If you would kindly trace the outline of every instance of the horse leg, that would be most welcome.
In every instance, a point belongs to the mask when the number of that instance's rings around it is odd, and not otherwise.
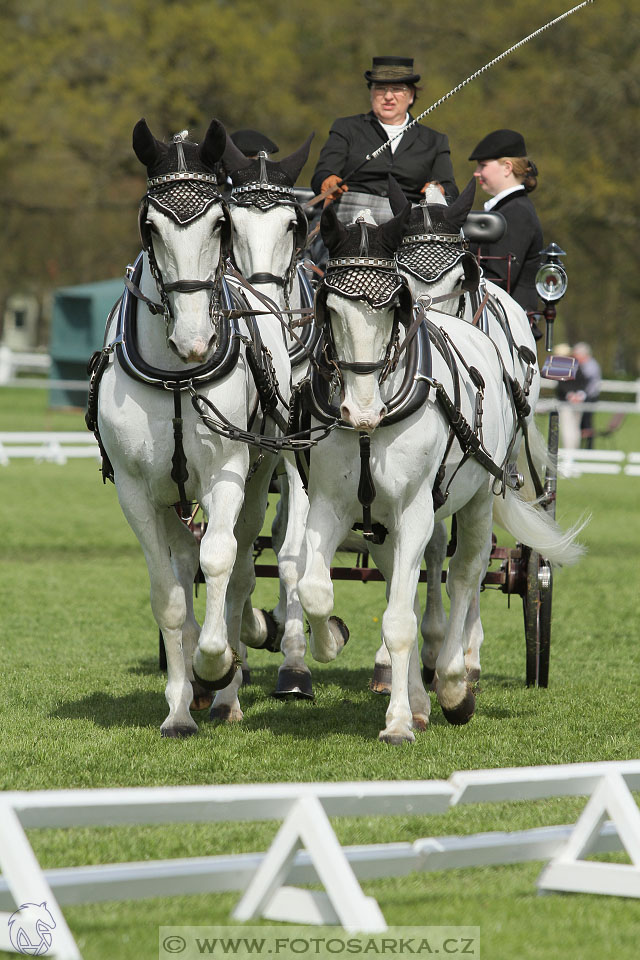
[[[286,492],[286,529],[278,554],[279,577],[281,596],[284,600],[284,612],[277,614],[284,625],[281,644],[284,661],[279,667],[277,686],[273,696],[280,698],[314,699],[310,671],[304,659],[306,650],[306,639],[304,631],[304,616],[298,592],[298,584],[303,572],[305,563],[305,532],[309,503],[296,467],[286,460],[286,481],[280,485]]]
[[[226,593],[226,620],[229,644],[238,655],[248,645],[254,647],[263,646],[267,636],[267,624],[262,611],[253,610],[251,598],[255,585],[255,573],[253,559],[253,544],[261,529],[265,514],[269,483],[273,467],[272,458],[266,458],[259,470],[247,483],[244,498],[234,529],[237,548],[235,560]],[[237,693],[242,681],[242,670],[238,669],[228,685],[217,691],[210,713],[210,719],[238,723],[243,717]]]
[[[235,654],[228,641],[228,632],[225,617],[225,604],[228,587],[235,561],[237,549],[234,528],[244,500],[244,470],[233,471],[230,461],[223,472],[224,479],[219,479],[212,490],[200,498],[203,510],[208,518],[207,527],[200,545],[200,563],[206,582],[206,612],[193,660],[193,668],[195,679],[208,689],[221,690],[239,675],[238,685],[241,677]],[[247,452],[243,450],[244,457],[248,457]]]
[[[382,619],[382,634],[391,658],[392,680],[390,699],[386,714],[386,725],[379,735],[379,740],[396,745],[406,741],[413,742],[414,710],[416,715],[416,728],[426,729],[430,706],[428,697],[419,678],[417,651],[417,588],[421,559],[425,549],[425,515],[428,523],[427,507],[419,496],[403,511],[393,546],[392,571],[388,559],[383,559],[383,571],[389,584],[389,600]],[[413,704],[410,700],[409,685],[410,662],[413,655],[411,687]]]
[[[436,660],[444,639],[446,628],[446,615],[442,598],[442,573],[447,551],[448,533],[446,525],[442,520],[434,525],[434,531],[425,551],[425,556],[427,575],[427,600],[421,623],[421,633],[423,640],[421,654],[423,679],[428,686],[434,681]]]
[[[425,731],[429,721],[431,705],[429,696],[423,685],[421,673],[417,641],[414,627],[414,639],[410,652],[408,670],[408,696],[412,719],[412,726],[414,730]],[[393,574],[394,558],[393,551],[385,544],[374,547],[374,557],[376,564],[385,578],[387,586],[387,604],[389,601],[391,580]],[[420,604],[416,588],[414,599],[414,615],[416,625],[420,616]],[[391,680],[391,657],[383,638],[382,644],[389,664],[389,672]],[[389,693],[391,693],[391,681],[389,687]]]
[[[466,679],[464,630],[469,609],[478,587],[485,563],[486,545],[490,537],[492,524],[492,496],[488,484],[484,484],[472,498],[457,514],[457,542],[456,551],[449,565],[447,583],[451,600],[450,614],[444,643],[436,662],[436,691],[446,719],[453,724],[466,723],[472,717],[475,707],[475,697]]]
[[[148,499],[141,492],[141,485],[119,472],[117,478],[117,491],[120,505],[127,520],[140,542],[148,567],[150,583],[150,597],[152,612],[164,639],[167,661],[167,681],[165,692],[169,713],[161,727],[162,735],[168,737],[181,737],[196,733],[198,728],[190,713],[192,690],[183,652],[183,630],[187,615],[187,602],[184,587],[176,577],[172,566],[165,525]]]
[[[306,531],[306,568],[298,586],[300,600],[310,625],[310,648],[314,659],[325,663],[334,660],[342,650],[349,637],[348,629],[341,619],[331,615],[334,603],[334,593],[330,573],[331,564],[335,551],[348,532],[349,522],[343,519],[346,512],[337,501],[331,501],[318,497],[311,502]]]
[[[471,601],[465,622],[464,635],[466,639],[467,647],[465,654],[465,663],[467,674],[467,682],[476,684],[480,678],[481,669],[480,662],[480,651],[484,638],[484,634],[480,614],[480,583]],[[491,536],[485,548],[485,560],[481,576],[481,583],[486,573],[489,565],[492,547]]]
[[[164,513],[166,532],[171,553],[171,562],[174,573],[184,588],[187,612],[182,634],[183,653],[187,674],[192,684],[193,698],[191,705],[192,710],[206,710],[211,704],[213,697],[212,693],[197,683],[193,677],[192,661],[200,632],[200,627],[195,617],[193,601],[193,585],[199,562],[199,546],[193,534],[181,520],[175,510],[169,510]]]

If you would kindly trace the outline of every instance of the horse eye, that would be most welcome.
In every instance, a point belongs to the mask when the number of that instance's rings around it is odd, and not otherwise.
[[[145,227],[149,229],[152,233],[157,233],[158,231],[156,226],[153,221],[147,220],[145,222]]]

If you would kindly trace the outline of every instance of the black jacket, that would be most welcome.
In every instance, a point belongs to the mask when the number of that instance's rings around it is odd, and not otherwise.
[[[535,277],[541,262],[539,254],[543,247],[543,237],[542,228],[533,204],[523,189],[510,194],[495,205],[491,210],[503,214],[507,224],[507,230],[501,240],[491,244],[471,244],[471,249],[482,257],[505,257],[510,253],[515,258],[511,260],[509,292],[525,310],[539,310],[539,300],[535,288]],[[480,264],[486,278],[507,288],[508,263],[506,259],[481,259]]]
[[[368,161],[348,184],[350,190],[387,197],[388,192],[387,181],[388,174],[393,174],[408,198],[416,204],[421,198],[420,190],[426,182],[436,180],[443,185],[448,201],[459,195],[455,182],[447,135],[417,124],[403,134],[394,152],[389,147],[376,159]],[[331,127],[329,137],[322,149],[311,182],[315,194],[320,193],[321,183],[331,174],[346,176],[389,137],[372,112],[337,119]]]

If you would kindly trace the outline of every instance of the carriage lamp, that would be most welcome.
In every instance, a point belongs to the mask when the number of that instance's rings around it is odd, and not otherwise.
[[[553,345],[553,325],[556,315],[555,303],[563,297],[567,289],[568,281],[566,271],[559,259],[567,254],[553,241],[548,247],[540,252],[540,256],[544,257],[545,261],[537,272],[535,280],[536,291],[545,304],[543,313],[546,323],[546,351],[551,353]]]
[[[545,261],[536,273],[535,284],[538,295],[546,303],[543,313],[546,323],[546,340],[545,345],[547,353],[551,354],[553,347],[553,326],[556,316],[556,304],[565,294],[568,283],[566,271],[559,258],[567,254],[556,243],[552,243],[544,250],[540,251],[540,256],[544,257]],[[543,366],[542,375],[548,379],[561,380],[568,380],[574,377],[577,364],[574,358],[549,356]]]

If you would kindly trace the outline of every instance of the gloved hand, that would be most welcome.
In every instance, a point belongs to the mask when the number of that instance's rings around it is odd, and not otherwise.
[[[445,191],[443,187],[439,182],[435,181],[428,181],[423,186],[420,191],[421,193],[425,193],[428,187],[431,186],[437,187],[444,197]]]
[[[321,194],[331,190],[332,191],[332,196],[327,197],[324,202],[323,206],[325,206],[340,196],[342,192],[347,192],[349,188],[346,184],[340,184],[341,177],[337,175],[330,175],[321,183]]]

